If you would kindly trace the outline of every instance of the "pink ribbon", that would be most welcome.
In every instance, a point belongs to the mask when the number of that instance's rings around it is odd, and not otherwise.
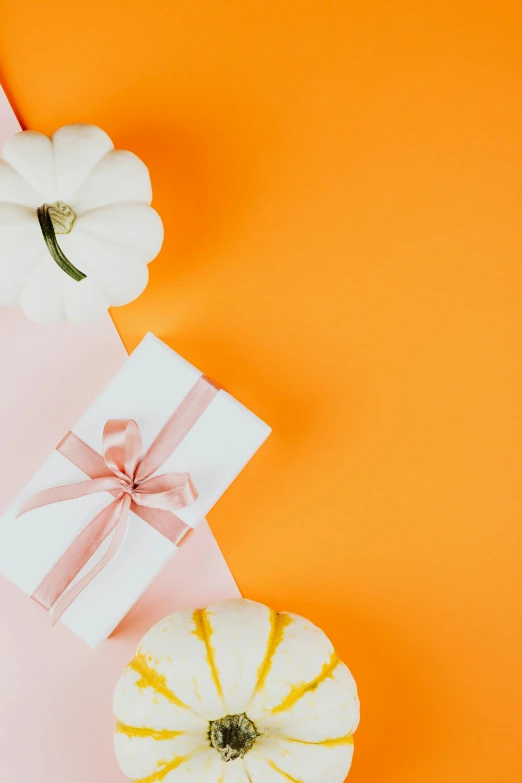
[[[186,507],[199,496],[189,473],[169,473],[152,476],[173,452],[215,396],[220,388],[204,375],[196,383],[167,422],[145,455],[141,457],[142,445],[138,424],[133,420],[110,419],[106,424],[103,433],[103,457],[70,431],[58,445],[57,450],[90,477],[87,481],[45,490],[37,494],[22,507],[17,516],[46,505],[105,491],[114,495],[114,500],[96,516],[77,537],[35,590],[31,597],[47,611],[54,609],[52,622],[56,622],[74,600],[114,557],[122,543],[127,529],[129,511],[133,512],[177,546],[181,546],[194,531],[173,512]],[[71,587],[69,587],[103,542],[114,530],[114,535],[106,552],[95,566]]]

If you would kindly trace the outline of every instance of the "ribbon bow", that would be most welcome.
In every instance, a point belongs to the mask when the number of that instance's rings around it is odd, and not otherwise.
[[[168,473],[152,476],[179,444],[220,388],[204,376],[195,385],[168,421],[146,454],[142,457],[142,443],[138,424],[133,420],[110,419],[103,429],[103,457],[70,431],[56,449],[90,477],[87,481],[45,490],[35,495],[19,510],[18,517],[42,506],[107,491],[114,495],[114,500],[98,514],[77,537],[33,593],[32,598],[49,612],[54,606],[53,623],[57,620],[82,591],[106,566],[113,558],[121,545],[127,529],[129,511],[133,512],[177,546],[183,544],[193,532],[192,528],[181,520],[174,512],[191,504],[199,495],[188,473]],[[94,567],[71,587],[70,585],[110,533],[116,530],[106,552]]]

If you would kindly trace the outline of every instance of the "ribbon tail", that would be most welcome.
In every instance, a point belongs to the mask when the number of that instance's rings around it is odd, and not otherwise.
[[[112,560],[115,556],[123,541],[128,527],[128,514],[124,509],[122,515],[117,525],[113,538],[106,552],[95,566],[83,577],[71,587],[59,598],[54,607],[52,614],[52,626],[56,624],[66,610],[70,605],[90,583],[95,577],[99,575]]]
[[[37,588],[31,597],[47,611],[51,609],[63,595],[67,589],[102,543],[116,526],[130,506],[130,500],[127,494],[114,500],[96,516],[79,535],[49,572]],[[64,606],[61,613],[66,610]]]
[[[110,492],[121,491],[121,483],[114,475],[93,479],[88,481],[56,487],[41,491],[28,500],[17,513],[17,518],[28,512],[44,506],[106,491]]]

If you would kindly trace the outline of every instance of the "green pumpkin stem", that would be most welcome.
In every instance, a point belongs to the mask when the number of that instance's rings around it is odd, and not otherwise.
[[[59,246],[57,240],[56,233],[70,233],[76,216],[71,208],[61,202],[56,202],[56,204],[44,204],[37,209],[37,213],[42,233],[48,249],[51,255],[58,266],[75,281],[80,281],[86,278],[86,275],[75,267],[67,258]]]

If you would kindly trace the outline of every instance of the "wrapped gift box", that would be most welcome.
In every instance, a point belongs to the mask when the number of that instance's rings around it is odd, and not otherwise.
[[[114,499],[107,491],[47,505],[16,517],[22,506],[37,493],[51,488],[85,481],[87,475],[58,451],[53,452],[0,520],[0,572],[30,596],[76,538],[99,512]],[[104,424],[110,419],[133,419],[138,423],[145,453],[180,403],[203,374],[153,335],[149,333],[131,355],[118,373],[71,430],[74,434],[101,455]],[[224,390],[220,390],[176,448],[154,475],[172,472],[189,473],[199,493],[196,500],[175,513],[184,523],[195,528],[259,448],[270,432],[267,425]],[[92,647],[97,647],[114,629],[177,550],[176,546],[137,515],[130,511],[127,533],[113,560],[93,580],[65,611],[60,620]],[[97,563],[110,545],[110,534],[79,574],[78,579]]]

